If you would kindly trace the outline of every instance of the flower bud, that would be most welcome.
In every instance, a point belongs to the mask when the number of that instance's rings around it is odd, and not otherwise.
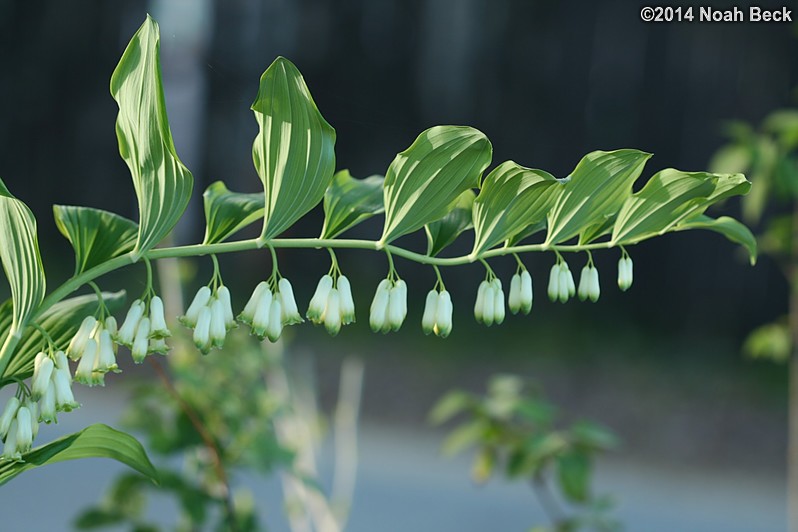
[[[204,286],[199,289],[191,303],[186,311],[185,316],[181,317],[179,321],[189,328],[196,326],[202,309],[207,307],[210,301],[212,295],[211,290],[208,286]]]
[[[324,315],[324,325],[330,335],[335,336],[340,332],[341,324],[340,294],[336,288],[333,288],[329,291]]]
[[[154,338],[165,338],[171,336],[171,334],[167,326],[165,318],[163,302],[159,296],[154,296],[150,302],[150,336]]]
[[[521,278],[520,297],[520,309],[525,315],[530,313],[533,303],[533,291],[531,275],[526,269],[521,273],[520,280]]]
[[[582,270],[580,276],[580,281],[578,289],[578,296],[581,301],[585,301],[589,297],[588,294],[590,288],[591,278],[591,268],[587,265],[585,265]]]
[[[521,304],[520,300],[521,296],[521,282],[520,275],[517,273],[512,276],[508,297],[508,308],[513,314],[517,314],[521,308]]]
[[[289,280],[282,277],[278,283],[279,297],[281,305],[281,325],[284,324],[288,325],[302,323],[303,321],[298,309],[295,299],[292,286]]]
[[[209,328],[210,339],[213,347],[220,349],[223,347],[227,331],[223,304],[220,299],[215,299],[210,308],[211,316]]]
[[[269,289],[269,285],[267,281],[262,281],[255,288],[243,311],[239,314],[238,319],[244,323],[251,325],[257,309],[259,301],[264,292]]]
[[[562,263],[559,272],[559,277],[558,286],[559,292],[558,297],[560,302],[563,303],[567,302],[570,296],[570,290],[569,277],[570,271],[565,263]]]
[[[591,270],[589,287],[587,292],[589,299],[593,302],[597,302],[600,296],[600,287],[598,270],[594,266]]]
[[[39,415],[39,420],[48,424],[55,422],[57,422],[56,396],[54,379],[48,383],[48,386],[45,391],[40,400],[40,405],[41,407]]]
[[[98,346],[98,353],[95,364],[94,370],[103,373],[111,371],[115,372],[119,372],[113,348],[113,344],[110,333],[106,330],[102,330],[99,335]]]
[[[132,347],[136,332],[140,321],[144,314],[144,303],[137,299],[131,306],[119,331],[116,339],[119,344],[124,345],[130,348]]]
[[[441,338],[445,338],[451,333],[452,327],[452,314],[453,308],[450,295],[447,290],[442,290],[437,296],[436,312],[434,330],[435,334]]]
[[[40,352],[35,358],[34,367],[34,373],[32,379],[31,394],[34,400],[38,400],[44,393],[51,378],[52,373],[54,370],[54,362],[45,354]]]
[[[231,329],[236,327],[235,317],[232,308],[231,295],[229,289],[225,286],[220,286],[216,292],[216,298],[221,302],[224,319],[224,322],[226,329]]]
[[[482,311],[482,321],[486,326],[490,326],[494,323],[496,298],[495,287],[492,282],[488,282],[484,292]]]
[[[389,290],[389,299],[387,317],[387,321],[391,331],[398,331],[403,323],[406,311],[406,285],[403,287],[399,285],[400,280]]]
[[[2,413],[0,416],[0,439],[6,438],[9,433],[11,425],[16,416],[16,414],[20,406],[20,402],[18,398],[14,396],[8,400]]]
[[[80,404],[75,401],[71,387],[71,381],[66,372],[59,370],[54,374],[53,381],[54,385],[56,406],[57,410],[67,412],[80,407]]]
[[[81,358],[75,373],[75,380],[80,383],[89,386],[94,386],[95,379],[92,376],[93,369],[96,361],[97,353],[97,341],[91,337],[86,343],[83,354]]]
[[[371,329],[375,332],[379,332],[386,328],[387,322],[387,315],[389,300],[389,283],[387,279],[383,279],[379,284],[376,290],[375,295],[370,308],[370,323]]]
[[[350,282],[347,277],[342,275],[337,279],[336,287],[339,293],[340,301],[342,324],[346,325],[355,322],[355,307],[352,295]]]
[[[474,312],[475,318],[477,322],[484,322],[484,310],[485,294],[489,286],[489,281],[483,280],[479,285],[475,304],[474,308]]]
[[[628,256],[620,258],[618,266],[618,285],[621,290],[624,291],[628,290],[631,286],[633,281],[633,269],[631,257]]]
[[[331,276],[327,274],[320,279],[315,292],[310,302],[305,316],[314,323],[319,324],[324,321],[322,315],[324,314],[328,299],[329,294],[332,288],[333,280]]]
[[[266,329],[266,335],[271,342],[276,342],[281,335],[283,327],[283,314],[281,298],[279,297],[274,297],[270,306],[268,323]]]
[[[32,445],[33,440],[32,427],[32,419],[30,410],[26,406],[22,406],[17,410],[16,421],[17,432],[16,441],[17,447],[21,453],[25,453],[29,451]]]
[[[1,458],[5,461],[21,461],[21,454],[19,451],[17,444],[17,433],[18,435],[17,421],[13,420],[6,436],[3,451]]]
[[[555,302],[558,300],[560,293],[560,271],[561,269],[559,261],[552,266],[550,272],[550,276],[547,290],[549,299],[553,302]]]
[[[505,300],[501,282],[499,278],[494,278],[493,282],[494,298],[494,323],[501,324],[505,318]]]
[[[271,291],[267,288],[260,296],[253,318],[251,328],[251,332],[262,340],[265,336],[270,320],[270,313],[273,297]]]
[[[88,339],[97,322],[96,318],[93,316],[87,316],[82,322],[78,330],[71,340],[67,350],[68,356],[73,360],[78,360],[82,354]]]
[[[195,345],[203,354],[207,354],[209,351],[211,346],[210,329],[212,318],[212,311],[206,306],[202,306],[198,315],[193,335],[193,340]]]
[[[426,299],[425,306],[422,318],[422,329],[425,335],[428,335],[434,331],[436,323],[438,308],[438,292],[434,289],[429,291]]]
[[[131,352],[134,363],[141,364],[148,353],[150,330],[150,319],[144,316],[139,323],[135,335]]]

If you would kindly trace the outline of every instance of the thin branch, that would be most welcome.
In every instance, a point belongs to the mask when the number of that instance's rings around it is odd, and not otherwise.
[[[564,513],[548,487],[546,480],[542,475],[537,474],[532,477],[530,483],[547,517],[551,522],[555,529],[562,524],[565,519]]]

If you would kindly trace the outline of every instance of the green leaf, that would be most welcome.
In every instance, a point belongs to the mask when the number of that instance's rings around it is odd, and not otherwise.
[[[0,179],[0,259],[10,286],[13,303],[11,331],[11,335],[18,336],[25,327],[29,319],[35,312],[42,301],[46,290],[46,282],[38,244],[36,220],[29,208],[9,192],[4,182]]]
[[[221,242],[233,234],[263,217],[264,209],[264,198],[262,193],[238,193],[229,191],[223,181],[218,181],[211,184],[203,194],[204,207],[206,222],[206,230],[203,244],[209,244]]]
[[[450,456],[455,454],[472,445],[476,444],[482,440],[487,428],[485,424],[482,420],[477,419],[463,424],[458,427],[451,432],[443,442],[442,451],[445,455]]]
[[[266,239],[273,238],[284,231],[321,201],[332,179],[335,166],[334,144],[336,137],[334,130],[321,115],[300,72],[290,61],[279,56],[261,76],[258,94],[252,108],[260,129],[253,146],[253,161],[264,185],[265,199],[265,216],[262,237]]]
[[[193,176],[178,158],[169,127],[161,77],[159,53],[159,29],[156,22],[147,15],[147,19],[132,38],[112,76],[110,87],[112,95],[119,105],[116,129],[120,153],[130,170],[139,204],[139,230],[134,252],[138,256],[158,244],[175,226],[188,204],[193,184]]]
[[[752,331],[747,337],[743,346],[744,352],[753,358],[769,359],[778,362],[785,362],[789,357],[791,351],[792,345],[789,328],[786,321],[771,323],[759,327]]]
[[[574,451],[565,453],[557,457],[557,471],[559,483],[563,493],[569,501],[578,502],[585,502],[589,499],[591,466],[589,457],[586,453]]]
[[[444,423],[463,411],[473,402],[467,393],[460,391],[452,391],[447,394],[437,402],[430,412],[428,418],[430,423],[437,425]]]
[[[588,421],[577,421],[570,429],[571,437],[576,444],[595,450],[607,450],[618,446],[618,438],[611,431],[604,427]]]
[[[334,175],[333,180],[324,196],[324,205],[325,219],[320,238],[329,239],[334,238],[354,226],[371,217],[384,211],[383,194],[383,176],[375,175],[362,179],[356,179],[351,176],[348,170],[341,170]]]
[[[496,466],[497,458],[495,449],[488,447],[484,447],[478,451],[472,466],[472,478],[474,482],[478,484],[486,482],[491,476]]]
[[[69,460],[97,457],[114,459],[128,466],[149,478],[154,482],[158,483],[158,474],[140,443],[134,437],[102,424],[94,424],[76,433],[63,437],[48,444],[34,449],[22,457],[25,462],[6,462],[0,465],[0,486],[27,470],[41,466]]]
[[[745,225],[731,217],[724,216],[714,219],[704,215],[699,216],[682,222],[676,226],[675,230],[680,231],[694,229],[705,229],[714,231],[723,235],[729,240],[735,243],[742,245],[748,252],[751,265],[756,264],[757,254],[757,243],[756,239],[749,229]]]
[[[97,297],[94,293],[63,300],[55,304],[42,313],[35,323],[45,329],[59,348],[65,348],[78,329],[82,321],[86,316],[95,314],[98,310]],[[19,378],[26,378],[32,374],[34,357],[37,353],[45,348],[47,343],[40,330],[29,328],[26,335],[21,340],[3,376],[11,376]],[[11,327],[11,301],[9,300],[0,305],[0,341],[8,337]],[[114,293],[103,293],[103,297],[106,307],[111,311],[121,308],[125,300],[125,291],[121,291]]]
[[[128,219],[113,213],[98,209],[74,206],[54,205],[53,210],[56,224],[59,230],[71,243],[76,255],[75,275],[132,250],[137,239],[138,227],[136,223]]]
[[[706,200],[715,189],[712,174],[683,172],[673,169],[665,169],[654,175],[640,191],[626,199],[616,218],[612,234],[611,245],[631,244],[647,238],[665,233],[678,223],[685,216],[692,212],[701,200]]]
[[[380,242],[386,244],[402,235],[415,231],[447,214],[454,205],[454,201],[466,190],[477,187],[482,173],[490,162],[492,154],[491,144],[483,133],[473,128],[460,126],[436,126],[421,133],[410,147],[397,155],[387,170],[384,186],[384,197],[386,214],[384,230]]]
[[[585,156],[566,180],[548,216],[548,233],[544,245],[551,245],[566,241],[582,232],[595,232],[591,226],[603,226],[607,220],[616,214],[624,202],[631,194],[633,182],[638,178],[651,154],[632,149],[624,149],[609,152],[595,151]]]
[[[471,256],[476,257],[483,252],[544,221],[551,206],[562,189],[558,180],[547,172],[525,168],[512,161],[507,161],[497,167],[483,181],[481,190],[474,203],[475,241]]]
[[[454,205],[444,217],[425,226],[428,243],[427,254],[431,256],[435,256],[456,240],[458,236],[469,229],[473,226],[472,219],[473,203],[476,196],[475,191],[468,189],[461,194],[454,200]]]

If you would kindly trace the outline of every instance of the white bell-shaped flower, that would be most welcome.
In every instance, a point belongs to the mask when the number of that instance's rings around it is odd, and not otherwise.
[[[274,297],[269,308],[269,317],[266,329],[266,335],[271,342],[276,342],[281,335],[283,327],[283,305],[280,297]]]
[[[220,286],[216,292],[215,297],[221,302],[225,326],[228,330],[236,327],[235,317],[233,311],[230,290],[225,286]]]
[[[492,282],[494,295],[493,318],[494,323],[498,325],[504,322],[505,316],[505,298],[501,282],[499,278],[494,278]]]
[[[559,262],[557,262],[551,267],[547,292],[549,298],[552,302],[556,302],[559,298],[560,294],[560,276],[561,266]]]
[[[405,318],[407,309],[406,297],[407,293],[406,285],[403,280],[396,281],[389,292],[389,299],[387,317],[388,324],[391,331],[398,331],[401,327]]]
[[[211,346],[210,328],[212,319],[212,312],[210,308],[204,305],[199,312],[193,334],[193,340],[195,345],[203,354],[207,354],[210,350]]]
[[[40,422],[39,421],[39,410],[38,403],[29,399],[25,402],[25,406],[29,409],[30,413],[31,421],[31,427],[32,437],[34,441],[38,435]]]
[[[55,391],[55,376],[53,376],[39,402],[40,404],[39,420],[48,424],[55,422],[57,422],[56,392]]]
[[[10,430],[10,428],[18,410],[21,406],[18,398],[14,396],[8,400],[2,413],[0,416],[0,439],[6,438]]]
[[[150,323],[150,337],[155,338],[166,338],[172,336],[167,326],[164,311],[164,307],[162,299],[158,296],[154,296],[150,302],[150,311],[149,315]]]
[[[316,290],[310,302],[305,316],[314,323],[319,324],[323,323],[322,315],[324,315],[328,299],[329,294],[333,287],[333,278],[329,274],[322,276],[318,284]]]
[[[22,406],[17,410],[16,421],[17,434],[16,441],[17,447],[20,452],[25,453],[29,451],[33,443],[32,420],[31,412],[27,406]]]
[[[255,288],[243,311],[239,314],[238,319],[242,322],[251,326],[261,297],[265,291],[269,290],[269,285],[267,281],[262,281]]]
[[[219,349],[223,347],[227,332],[224,307],[223,304],[219,299],[215,299],[210,307],[211,317],[209,328],[210,337],[212,346]]]
[[[195,327],[198,323],[199,316],[203,308],[207,307],[210,301],[212,294],[210,287],[204,286],[199,289],[183,317],[179,318],[179,321],[189,328]]]
[[[508,296],[508,307],[511,313],[516,314],[521,310],[521,281],[520,274],[517,273],[512,276]]]
[[[520,310],[525,314],[529,314],[533,304],[533,289],[531,275],[526,269],[520,275]]]
[[[34,362],[34,371],[32,379],[31,392],[32,397],[37,400],[42,396],[47,387],[54,369],[54,363],[52,359],[44,353],[41,352],[36,355]]]
[[[266,288],[260,295],[251,325],[251,332],[262,340],[265,336],[271,319],[271,308],[273,297],[270,289]]]
[[[136,330],[131,350],[132,358],[135,364],[142,364],[148,353],[149,341],[151,329],[151,324],[148,317],[144,317],[140,320]]]
[[[55,373],[64,373],[67,379],[71,384],[72,378],[67,358],[63,351],[57,351],[54,358],[55,368]]]
[[[278,283],[278,288],[281,312],[281,330],[283,325],[288,325],[302,323],[303,320],[299,312],[297,304],[294,295],[292,286],[289,280],[285,278],[281,278]]]
[[[81,357],[86,344],[91,334],[97,323],[95,316],[88,316],[83,320],[76,333],[71,340],[66,352],[69,357],[73,360],[77,360]]]
[[[437,316],[438,298],[438,292],[434,289],[428,292],[425,303],[424,311],[422,317],[422,330],[426,336],[432,333],[436,324]]]
[[[342,323],[341,312],[340,295],[337,288],[333,288],[329,291],[323,317],[324,325],[328,333],[333,336],[337,335],[340,331]]]
[[[80,407],[80,404],[75,401],[71,388],[72,382],[68,375],[68,372],[62,371],[60,370],[55,372],[53,379],[55,394],[56,407],[58,411],[63,411],[67,412]]]
[[[355,307],[350,283],[347,277],[342,275],[336,280],[336,287],[339,293],[340,299],[340,306],[342,322],[343,325],[347,325],[355,322]]]
[[[474,307],[474,314],[475,318],[478,323],[482,323],[484,319],[484,314],[485,294],[490,284],[487,280],[483,280],[480,284],[478,288],[477,295]]]
[[[370,309],[370,327],[375,332],[387,332],[389,328],[387,317],[390,292],[390,283],[388,279],[383,279],[378,285]]]
[[[18,435],[17,421],[13,420],[6,436],[2,455],[0,457],[5,461],[21,461],[22,457],[17,445],[17,433]]]
[[[104,324],[105,330],[107,330],[113,339],[115,338],[118,333],[118,328],[117,321],[114,316],[109,316],[105,319]]]
[[[438,295],[438,299],[436,309],[435,323],[433,329],[436,335],[442,338],[446,338],[451,333],[452,327],[452,321],[453,307],[450,294],[446,290],[442,290]]]
[[[589,286],[591,282],[590,278],[591,274],[591,269],[589,265],[585,265],[582,270],[580,276],[580,280],[578,288],[578,296],[581,301],[587,300],[588,294]]]
[[[94,371],[103,373],[110,372],[119,372],[114,351],[114,346],[110,332],[106,330],[102,330],[98,336],[98,352],[95,364]]]
[[[90,338],[86,343],[83,353],[75,373],[75,381],[88,386],[95,386],[95,379],[92,374],[95,366],[98,348],[97,342],[94,338]]]
[[[633,281],[633,265],[631,257],[627,256],[620,259],[618,265],[618,285],[621,290],[624,291],[628,290],[631,286]]]
[[[487,326],[491,326],[494,322],[495,318],[496,294],[495,285],[491,282],[486,281],[487,285],[484,291],[483,297],[482,314],[482,323]]]
[[[145,306],[143,302],[137,299],[131,306],[122,325],[117,333],[116,342],[129,348],[132,348],[138,326],[141,319],[143,318],[145,310]]]

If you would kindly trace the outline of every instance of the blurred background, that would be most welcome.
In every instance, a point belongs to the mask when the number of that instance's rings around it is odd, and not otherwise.
[[[722,123],[732,118],[757,123],[771,110],[795,105],[798,83],[798,40],[795,24],[642,23],[639,3],[626,1],[568,2],[525,0],[236,0],[0,1],[0,177],[35,212],[50,287],[71,275],[73,253],[52,222],[52,203],[97,206],[135,219],[136,204],[130,177],[117,151],[114,124],[117,108],[108,91],[109,78],[127,42],[149,11],[159,23],[167,105],[178,154],[195,175],[195,199],[174,237],[178,243],[198,242],[204,233],[201,190],[219,178],[235,191],[256,192],[261,186],[251,161],[251,145],[258,129],[249,107],[256,94],[259,76],[278,54],[290,58],[300,68],[322,113],[337,131],[337,165],[358,177],[384,173],[391,160],[424,129],[437,124],[468,124],[485,132],[494,144],[494,164],[509,159],[565,177],[584,154],[597,149],[636,148],[654,153],[643,177],[663,168],[705,170],[714,151],[723,144]],[[350,530],[486,530],[485,514],[499,530],[522,530],[542,514],[524,487],[495,482],[482,489],[470,484],[467,460],[439,460],[440,430],[428,426],[425,416],[436,399],[453,387],[481,390],[492,373],[515,373],[535,380],[571,418],[591,418],[613,428],[624,444],[599,464],[596,488],[618,498],[618,515],[630,530],[783,530],[786,378],[783,366],[744,359],[739,348],[749,330],[786,312],[787,284],[767,257],[752,268],[740,250],[715,233],[673,234],[629,249],[635,264],[634,289],[622,294],[614,286],[618,252],[596,254],[603,290],[599,303],[552,304],[543,296],[553,255],[526,256],[538,295],[531,316],[509,318],[501,328],[476,326],[471,313],[476,287],[484,272],[478,265],[442,271],[455,304],[454,331],[448,341],[422,336],[419,323],[424,295],[434,285],[433,271],[404,261],[396,265],[410,287],[410,315],[401,332],[384,337],[368,331],[367,310],[374,288],[388,269],[382,256],[358,251],[339,253],[342,270],[353,280],[359,321],[333,340],[309,323],[295,328],[290,349],[311,354],[322,406],[333,403],[342,357],[356,354],[366,363],[362,410],[362,463]],[[82,502],[92,502],[116,469],[102,462],[66,465],[25,475],[9,486],[24,500],[43,496],[42,478],[63,490],[70,472],[89,471],[96,480]],[[221,257],[223,275],[241,306],[252,287],[271,272],[266,252]],[[280,270],[293,281],[299,301],[307,301],[328,264],[315,250],[282,253]],[[104,400],[64,419],[66,429],[101,418],[113,423],[124,406],[126,387],[113,386],[78,397],[88,406],[90,396]],[[122,272],[99,283],[104,289],[141,291],[141,277]],[[320,207],[289,231],[291,236],[316,236],[322,227]],[[187,295],[210,278],[210,261],[196,260]],[[379,236],[381,220],[375,218],[352,231],[353,238]],[[507,280],[516,266],[510,258],[493,266]],[[738,216],[739,204],[732,200],[714,212]],[[407,247],[423,249],[422,234],[402,241]],[[452,247],[452,255],[471,249],[467,236]],[[81,504],[54,502],[67,515]],[[266,501],[267,514],[280,514],[280,503]],[[572,270],[581,269],[583,257],[568,257]],[[756,2],[772,9],[795,2]]]

